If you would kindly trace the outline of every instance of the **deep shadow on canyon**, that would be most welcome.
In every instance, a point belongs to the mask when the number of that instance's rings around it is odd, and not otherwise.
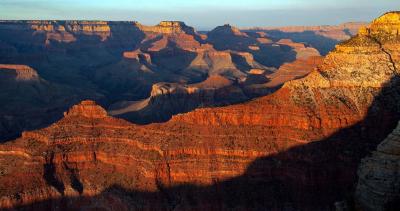
[[[90,197],[68,198],[68,197],[40,202],[20,207],[17,209],[24,210],[83,210],[89,207],[93,208],[104,209],[96,206],[96,200],[107,200],[110,209],[120,209],[125,206],[130,209],[169,210],[274,210],[334,210],[334,203],[338,201],[345,201],[350,208],[354,208],[355,204],[352,197],[357,178],[356,173],[360,160],[364,157],[380,143],[395,127],[400,118],[400,78],[396,76],[382,88],[380,94],[376,96],[364,120],[346,128],[340,130],[325,139],[313,142],[272,155],[258,159],[251,163],[243,175],[224,181],[215,180],[213,185],[203,187],[187,184],[172,187],[159,181],[158,192],[144,192],[132,190],[127,190],[116,185],[105,190],[101,194]],[[389,206],[386,210],[392,210]]]

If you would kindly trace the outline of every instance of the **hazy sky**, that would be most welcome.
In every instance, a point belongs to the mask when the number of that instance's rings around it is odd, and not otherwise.
[[[74,19],[97,20],[136,20],[144,24],[154,25],[162,20],[181,20],[198,29],[209,29],[221,24],[228,23],[241,27],[254,26],[310,25],[333,24],[350,21],[369,21],[387,11],[400,10],[400,0],[0,0],[0,19]]]

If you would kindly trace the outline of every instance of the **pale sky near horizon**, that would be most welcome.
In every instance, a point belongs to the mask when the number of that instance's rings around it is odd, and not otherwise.
[[[34,19],[81,20],[135,20],[144,24],[153,25],[163,20],[180,20],[200,30],[206,30],[227,23],[240,27],[265,26],[312,25],[337,24],[350,21],[370,21],[387,11],[400,10],[400,0],[0,0],[0,20],[30,20]]]

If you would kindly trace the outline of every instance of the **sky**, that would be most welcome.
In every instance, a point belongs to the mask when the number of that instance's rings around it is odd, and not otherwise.
[[[154,25],[163,20],[177,20],[184,21],[188,25],[193,26],[199,30],[208,30],[220,25],[228,23],[239,27],[268,26],[311,25],[331,25],[351,21],[370,21],[387,11],[400,10],[400,0],[0,0],[0,20],[112,20],[125,20],[138,21],[143,24]]]

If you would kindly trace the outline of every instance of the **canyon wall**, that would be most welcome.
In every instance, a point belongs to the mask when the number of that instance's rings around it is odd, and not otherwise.
[[[400,195],[399,191],[400,185],[398,178],[400,167],[399,169],[400,153],[400,129],[399,125],[377,148],[372,154],[372,155],[362,160],[358,173],[359,178],[356,191],[356,199],[359,207],[363,210],[395,210],[399,207]]]

